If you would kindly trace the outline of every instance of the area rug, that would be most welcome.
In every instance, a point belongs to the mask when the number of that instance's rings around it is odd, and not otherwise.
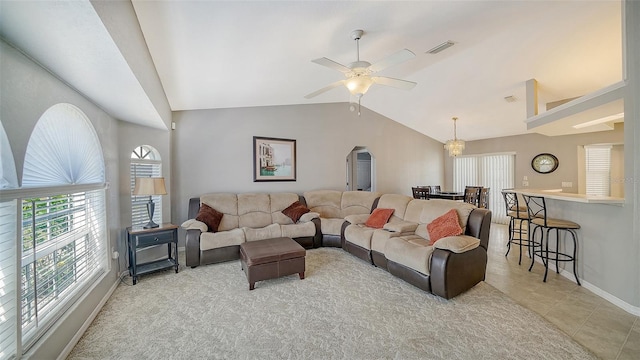
[[[180,272],[167,271],[140,277],[137,286],[120,285],[71,353],[68,359],[596,359],[594,355],[538,315],[517,304],[492,286],[482,282],[469,291],[451,300],[446,300],[422,291],[382,270],[366,263],[339,249],[321,248],[307,251],[306,278],[301,280],[295,275],[256,283],[256,289],[249,292],[247,281],[238,261],[190,268],[182,267]]]

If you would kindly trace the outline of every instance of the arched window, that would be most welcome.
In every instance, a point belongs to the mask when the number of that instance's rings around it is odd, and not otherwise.
[[[22,216],[17,228],[21,239],[21,257],[15,261],[21,270],[22,286],[20,305],[14,309],[22,320],[21,327],[15,330],[21,332],[21,350],[25,351],[78,299],[108,270],[105,201],[105,179],[104,162],[100,142],[91,123],[81,110],[70,104],[55,104],[41,116],[33,130],[26,149],[21,189],[7,191],[9,200],[13,198]]]
[[[132,227],[141,226],[149,222],[146,205],[150,196],[134,196],[133,192],[135,185],[135,177],[162,177],[162,162],[159,152],[154,148],[148,145],[142,145],[135,148],[131,153],[130,176],[130,184],[132,211]],[[157,224],[162,224],[162,195],[152,196],[153,201],[156,205],[153,220]]]

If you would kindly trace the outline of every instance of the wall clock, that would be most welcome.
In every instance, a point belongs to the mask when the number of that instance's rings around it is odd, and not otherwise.
[[[537,172],[543,174],[550,173],[556,170],[559,164],[557,157],[549,153],[542,153],[537,155],[532,159],[531,164],[532,168]]]

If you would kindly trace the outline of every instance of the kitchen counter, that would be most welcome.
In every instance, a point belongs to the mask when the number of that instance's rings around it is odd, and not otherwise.
[[[546,190],[536,189],[514,189],[514,192],[521,194],[533,196],[542,196],[549,199],[577,202],[583,203],[596,204],[623,205],[625,199],[619,197],[599,196],[571,193],[565,193],[560,189],[550,189]]]

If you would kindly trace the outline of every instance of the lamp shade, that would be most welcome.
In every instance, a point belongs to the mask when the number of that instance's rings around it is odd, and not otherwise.
[[[165,195],[167,194],[163,177],[137,177],[135,180],[135,185],[133,195]]]

